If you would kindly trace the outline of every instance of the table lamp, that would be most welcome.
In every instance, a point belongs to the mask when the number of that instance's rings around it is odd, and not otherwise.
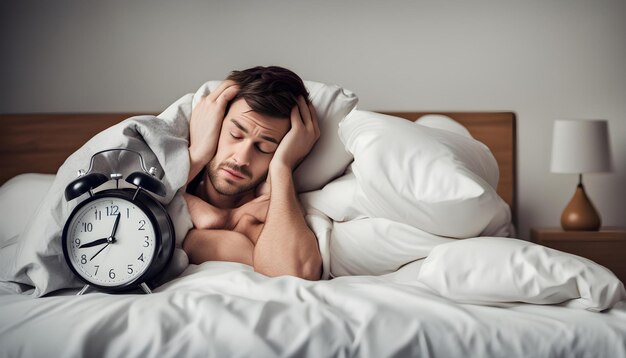
[[[582,181],[582,173],[599,172],[606,172],[611,171],[611,156],[608,132],[608,124],[606,120],[555,120],[554,125],[551,169],[552,173],[577,173],[579,177],[579,182],[573,197],[564,209],[561,218],[561,225],[565,231],[575,230],[580,231],[597,231],[601,225],[601,218],[586,193]]]

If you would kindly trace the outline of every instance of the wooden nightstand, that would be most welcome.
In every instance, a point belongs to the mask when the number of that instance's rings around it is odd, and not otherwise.
[[[531,240],[536,243],[555,249],[587,258],[611,270],[622,282],[626,283],[626,228],[603,228],[599,231],[564,231],[560,228],[539,228],[531,230]]]

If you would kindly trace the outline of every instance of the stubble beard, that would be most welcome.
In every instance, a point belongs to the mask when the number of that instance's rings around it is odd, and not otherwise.
[[[243,194],[255,189],[259,184],[265,180],[267,174],[264,175],[255,180],[246,168],[231,164],[221,163],[217,163],[215,159],[213,159],[209,162],[208,171],[208,176],[215,190],[220,194],[226,196],[235,196]],[[243,173],[246,178],[252,178],[252,180],[241,185],[237,185],[227,179],[225,184],[224,181],[218,174],[219,170],[223,168],[233,169],[240,173]]]

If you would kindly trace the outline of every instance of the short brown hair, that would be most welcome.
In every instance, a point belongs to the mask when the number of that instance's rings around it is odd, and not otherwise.
[[[282,118],[289,118],[293,107],[296,106],[298,97],[303,96],[308,103],[308,93],[301,78],[293,72],[287,69],[276,66],[259,66],[248,69],[239,71],[232,71],[226,80],[233,80],[240,86],[240,90],[231,103],[240,98],[243,98],[253,111],[265,115]]]

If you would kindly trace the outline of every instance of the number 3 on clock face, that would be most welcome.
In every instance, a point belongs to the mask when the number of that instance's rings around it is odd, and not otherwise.
[[[135,283],[146,272],[155,256],[155,250],[158,245],[156,241],[155,229],[150,216],[136,204],[128,200],[109,196],[85,202],[82,206],[76,208],[71,220],[64,235],[64,249],[70,262],[72,270],[90,284],[103,287],[118,287]]]

